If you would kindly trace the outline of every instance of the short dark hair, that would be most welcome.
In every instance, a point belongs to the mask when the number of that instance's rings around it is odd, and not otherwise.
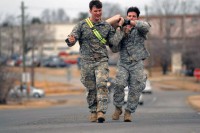
[[[129,12],[134,12],[138,15],[136,16],[139,17],[140,13],[139,9],[136,7],[132,7],[128,8],[127,12],[127,16]]]
[[[97,8],[102,8],[102,2],[101,2],[98,0],[93,0],[89,3],[89,7],[91,11],[94,6]]]

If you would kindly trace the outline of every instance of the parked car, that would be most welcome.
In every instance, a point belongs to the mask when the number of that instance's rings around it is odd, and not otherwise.
[[[68,59],[64,60],[65,63],[70,64],[77,64],[77,59]]]
[[[1,57],[0,55],[0,65],[5,65],[7,60],[7,57],[2,55]]]
[[[45,59],[41,62],[41,66],[48,67],[69,67],[70,65],[66,63],[63,59],[60,58],[55,56],[56,57],[50,57]]]
[[[20,86],[16,86],[9,91],[9,96],[14,97],[23,97],[27,96],[27,87],[24,85]],[[30,87],[30,91],[29,96],[32,97],[36,98],[40,98],[45,96],[45,94],[44,90],[31,86]]]
[[[25,65],[28,66],[32,66],[33,65],[37,67],[41,66],[40,65],[40,60],[42,59],[38,56],[34,56],[34,58],[30,57],[26,57]],[[22,64],[23,64],[23,63],[22,62]]]
[[[151,94],[152,92],[152,88],[151,84],[149,80],[146,81],[146,86],[144,90],[143,89],[142,93],[146,93]]]
[[[125,93],[124,99],[124,103],[127,103],[128,99],[128,90],[129,92],[128,87],[129,86],[125,87],[124,91]],[[143,95],[141,94],[139,98],[139,105],[143,105],[144,101],[143,100]]]

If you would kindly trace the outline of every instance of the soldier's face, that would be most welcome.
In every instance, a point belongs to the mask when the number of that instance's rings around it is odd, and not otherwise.
[[[129,12],[127,16],[127,19],[131,20],[135,21],[133,20],[138,20],[137,14],[134,12]]]
[[[102,8],[96,8],[95,6],[93,7],[92,7],[91,11],[90,9],[91,16],[94,21],[98,21],[101,20],[102,12]]]

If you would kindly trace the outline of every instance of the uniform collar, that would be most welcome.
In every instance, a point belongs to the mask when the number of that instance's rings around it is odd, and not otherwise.
[[[104,22],[106,22],[101,19],[100,21],[96,22],[90,21],[95,25],[99,25],[104,24]],[[90,18],[89,17],[89,19],[90,19]]]

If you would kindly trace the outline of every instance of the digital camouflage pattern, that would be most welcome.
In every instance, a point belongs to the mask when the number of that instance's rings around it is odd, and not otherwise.
[[[107,109],[108,95],[107,84],[107,80],[109,75],[108,64],[107,62],[98,62],[89,64],[86,62],[82,62],[81,69],[81,81],[85,87],[86,87],[88,92],[87,96],[87,100],[89,108],[91,112],[96,112],[101,111],[105,113]],[[98,104],[98,109],[97,107]]]
[[[106,47],[106,45],[102,44],[97,38],[89,27],[85,20],[82,20],[75,26],[70,35],[74,35],[76,39],[76,41],[78,40],[80,45],[81,67],[81,81],[85,87],[86,87],[88,92],[87,99],[88,105],[91,112],[96,112],[100,111],[104,113],[106,113],[108,101],[108,91],[107,87],[108,75],[109,72],[108,67],[108,55]],[[104,21],[99,21],[101,22],[93,23],[94,27],[98,30],[102,37],[106,39],[108,44],[107,45],[112,49],[117,47],[118,45],[123,36],[123,32],[121,31],[115,30],[111,25]],[[75,43],[72,44],[67,41],[68,46],[73,46]]]
[[[74,35],[77,40],[79,41],[80,47],[80,52],[81,58],[83,61],[90,62],[95,62],[108,61],[108,55],[106,47],[106,45],[102,44],[97,38],[89,27],[85,20],[82,20],[75,26],[70,35]],[[108,44],[107,44],[111,49],[112,51],[112,47],[114,47],[118,46],[118,45],[121,40],[123,36],[123,32],[116,30],[116,33],[115,30],[111,25],[104,21],[100,21],[100,22],[93,23],[94,27],[95,28],[96,28],[101,35],[101,36],[107,40]],[[75,44],[72,44],[68,43],[69,46],[73,46]]]
[[[149,56],[149,52],[147,51],[145,47],[144,42],[147,38],[146,36],[149,30],[150,26],[147,22],[141,21],[136,21],[136,26],[131,29],[123,38],[119,46],[120,56],[120,58],[118,64],[118,69],[115,83],[113,99],[114,99],[114,105],[118,107],[122,107],[124,103],[124,89],[127,85],[129,88],[128,99],[126,108],[124,109],[130,111],[132,114],[136,110],[141,92],[145,89],[146,84],[146,80],[147,78],[145,73],[144,75],[144,69],[143,60],[147,58]]]

